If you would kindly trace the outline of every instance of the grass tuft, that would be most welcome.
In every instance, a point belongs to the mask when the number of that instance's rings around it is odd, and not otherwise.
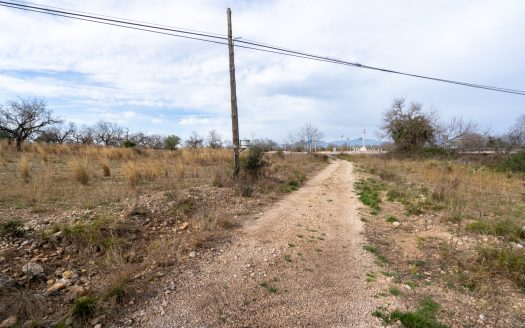
[[[89,295],[87,296],[83,296],[75,300],[72,307],[71,312],[72,316],[77,319],[86,320],[94,314],[96,310],[97,300],[94,296]]]
[[[31,178],[31,164],[26,156],[22,156],[18,162],[18,171],[20,174],[25,183],[29,183],[29,182]]]
[[[23,224],[20,220],[16,219],[12,219],[0,224],[0,233],[2,236],[17,237],[22,237],[25,233],[24,229],[23,228]]]
[[[390,315],[389,322],[399,321],[404,327],[411,328],[446,328],[447,326],[439,322],[436,318],[436,314],[439,308],[439,304],[433,301],[430,297],[426,297],[421,301],[419,308],[415,311],[411,312],[407,312],[395,311]]]
[[[90,176],[89,175],[89,161],[85,158],[72,158],[69,162],[70,167],[73,172],[74,177],[76,181],[83,185],[87,185],[89,181]]]
[[[359,200],[364,204],[372,208],[375,212],[379,212],[381,210],[380,205],[381,201],[379,193],[382,187],[375,179],[369,179],[360,181],[355,183],[355,188],[356,188]]]

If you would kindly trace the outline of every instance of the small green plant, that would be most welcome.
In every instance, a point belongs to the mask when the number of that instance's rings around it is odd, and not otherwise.
[[[377,277],[375,273],[369,272],[367,272],[366,275],[366,281],[367,283],[371,283],[375,281]]]
[[[277,288],[270,285],[266,282],[264,282],[260,284],[259,285],[264,288],[269,292],[271,293],[275,293],[274,294],[278,292],[278,289]]]
[[[397,296],[401,295],[401,291],[396,287],[393,286],[389,288],[390,295],[391,293],[393,296]]]
[[[379,193],[382,187],[376,180],[372,179],[364,180],[355,183],[355,187],[357,191],[358,197],[361,202],[366,205],[373,209],[375,212],[379,212],[381,210],[380,205],[381,201]]]
[[[97,300],[94,296],[83,296],[75,300],[72,307],[71,312],[73,317],[79,319],[84,320],[90,317],[95,313]]]
[[[287,255],[284,256],[284,259],[288,262],[292,262],[291,256],[287,254]]]
[[[377,247],[369,245],[365,245],[364,244],[363,249],[375,255],[381,263],[385,263],[383,264],[389,263],[389,260],[383,255],[381,255],[379,250]]]
[[[20,220],[16,219],[12,219],[0,224],[0,233],[2,236],[17,237],[22,237],[25,233],[23,224]]]
[[[421,301],[419,308],[415,311],[411,312],[407,312],[395,311],[391,314],[388,321],[392,322],[399,321],[404,327],[411,328],[419,328],[423,327],[430,328],[446,328],[447,326],[439,322],[436,317],[437,312],[439,308],[439,304],[433,301],[430,297],[426,297]]]
[[[370,245],[365,245],[364,244],[363,249],[373,254],[377,255],[379,254],[379,250],[375,247]]]
[[[392,216],[388,216],[386,220],[387,222],[391,223],[398,222],[398,219],[394,216],[390,215]]]

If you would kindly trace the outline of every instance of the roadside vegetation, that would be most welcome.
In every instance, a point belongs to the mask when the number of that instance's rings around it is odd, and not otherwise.
[[[7,320],[21,326],[91,326],[109,321],[126,306],[140,303],[155,291],[154,285],[167,274],[173,275],[192,265],[192,260],[211,252],[231,237],[235,230],[247,220],[253,220],[263,207],[297,188],[312,174],[327,164],[327,157],[310,154],[268,154],[256,147],[242,153],[243,171],[238,181],[232,178],[232,158],[230,150],[219,148],[152,149],[140,147],[123,147],[37,143],[22,143],[20,150],[5,140],[0,140],[0,303],[0,322]]]
[[[369,209],[363,213],[369,244],[363,247],[378,257],[378,263],[393,274],[389,274],[407,308],[402,311],[398,309],[382,309],[376,314],[388,322],[398,321],[406,327],[440,327],[461,325],[521,327],[525,321],[525,177],[522,172],[501,168],[509,157],[497,161],[501,164],[495,165],[492,157],[485,166],[482,155],[471,160],[469,156],[418,156],[413,153],[398,152],[380,156],[340,156],[357,164],[360,178],[355,187],[360,199]],[[432,316],[425,316],[428,300],[418,305],[419,300],[431,297],[442,306],[433,306]]]

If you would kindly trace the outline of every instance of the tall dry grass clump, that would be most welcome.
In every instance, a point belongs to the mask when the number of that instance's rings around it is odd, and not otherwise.
[[[73,173],[75,180],[77,181],[83,185],[87,185],[89,182],[90,177],[89,172],[89,160],[86,158],[71,158],[68,163]]]
[[[112,176],[111,175],[111,168],[109,160],[105,157],[104,157],[99,160],[99,164],[103,172],[103,176],[106,177]]]
[[[31,164],[29,160],[26,156],[23,156],[19,159],[17,169],[26,184],[29,182],[31,177]]]
[[[48,156],[49,156],[48,152],[48,148],[44,146],[39,144],[39,145],[34,146],[36,147],[36,151],[38,154],[40,158],[43,162],[47,162],[48,160]]]
[[[130,186],[133,188],[135,188],[139,185],[141,177],[141,173],[139,168],[137,164],[134,162],[128,161],[123,165],[122,170],[123,173]]]

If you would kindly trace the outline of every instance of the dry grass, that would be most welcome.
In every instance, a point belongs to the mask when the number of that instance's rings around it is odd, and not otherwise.
[[[18,162],[18,166],[17,168],[20,175],[24,181],[26,183],[30,183],[29,182],[31,178],[31,164],[29,160],[26,156],[22,156],[19,160]]]
[[[141,174],[137,163],[129,161],[123,165],[122,170],[123,173],[126,178],[127,181],[132,188],[136,188],[139,184],[141,178]]]
[[[38,251],[47,258],[45,268],[72,267],[90,280],[89,286],[96,286],[71,304],[64,300],[62,294],[45,300],[48,308],[52,307],[55,313],[47,316],[54,320],[67,314],[80,323],[104,309],[108,318],[129,301],[140,301],[161,275],[184,267],[191,251],[204,252],[228,240],[244,220],[261,211],[263,206],[273,202],[283,192],[294,191],[285,187],[292,181],[295,189],[310,174],[326,164],[318,158],[298,154],[283,156],[266,155],[273,165],[265,169],[259,180],[241,182],[250,187],[250,197],[240,199],[231,175],[231,151],[222,149],[182,149],[178,151],[107,148],[96,146],[25,144],[22,152],[16,152],[12,146],[0,142],[4,164],[0,169],[0,189],[0,213],[19,218],[19,222],[4,220],[0,229],[0,238],[19,238],[36,239],[47,245]],[[26,258],[14,256],[18,250],[5,243],[9,249],[0,269],[11,276],[26,262]],[[26,285],[31,295],[42,291],[43,285]],[[1,298],[16,298],[15,292],[7,289]],[[26,183],[12,183],[25,171]],[[19,318],[23,322],[29,319],[27,311]],[[37,223],[36,218],[52,222],[44,225]]]
[[[99,164],[103,172],[103,176],[106,177],[110,177],[111,175],[111,168],[109,160],[106,158],[102,158],[99,160]]]
[[[75,157],[70,159],[68,163],[71,170],[76,181],[83,185],[87,185],[89,182],[90,176],[89,172],[90,164],[89,160],[86,158],[77,158]]]
[[[415,159],[381,156],[355,156],[348,159],[356,162],[363,173],[362,183],[375,190],[382,203],[380,211],[374,216],[366,216],[368,238],[372,244],[388,257],[390,269],[397,272],[398,282],[411,283],[425,291],[421,284],[433,283],[432,293],[440,293],[443,298],[450,297],[450,293],[458,293],[457,299],[462,299],[464,294],[475,296],[474,300],[480,304],[491,303],[500,316],[512,322],[520,310],[509,305],[522,298],[525,286],[525,175],[516,173],[510,174],[498,171],[482,164],[479,160],[473,163],[460,158],[455,160],[433,159]],[[444,304],[458,313],[471,311],[471,307],[453,301]],[[490,318],[486,323],[495,326],[503,324],[499,318]],[[396,229],[388,219],[392,214],[401,225]],[[465,324],[464,317],[456,316],[452,322]],[[380,187],[375,188],[372,180],[380,183]],[[507,324],[511,328],[517,325]]]

